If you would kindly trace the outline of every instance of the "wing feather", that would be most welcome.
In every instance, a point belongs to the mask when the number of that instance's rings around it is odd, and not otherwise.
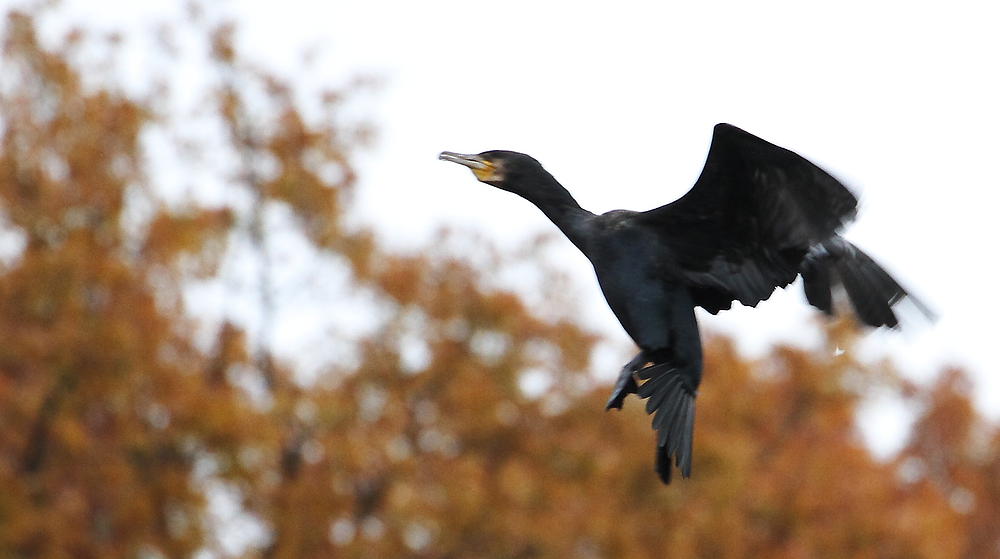
[[[692,189],[681,198],[667,205],[639,214],[639,222],[657,231],[665,240],[684,280],[693,287],[708,289],[693,291],[697,304],[713,313],[728,307],[734,299],[751,306],[769,297],[776,287],[786,286],[798,276],[801,262],[812,246],[831,237],[856,215],[857,199],[847,188],[829,174],[792,151],[779,147],[728,124],[718,124],[715,131],[704,169]]]

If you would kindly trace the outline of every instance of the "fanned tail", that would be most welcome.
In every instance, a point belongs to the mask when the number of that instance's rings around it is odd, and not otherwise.
[[[907,296],[921,313],[933,320],[934,314],[927,306],[910,294],[876,262],[851,243],[838,236],[832,238],[813,248],[804,259],[801,271],[808,303],[829,315],[833,315],[832,288],[839,285],[843,287],[859,320],[868,325],[875,327],[885,326],[896,327],[900,322],[892,307]]]
[[[646,412],[653,415],[652,426],[657,432],[656,470],[663,482],[669,485],[671,477],[672,460],[680,471],[683,478],[690,478],[696,389],[686,373],[665,363],[650,366],[638,371],[637,376],[645,381],[637,390],[638,396],[646,400]]]

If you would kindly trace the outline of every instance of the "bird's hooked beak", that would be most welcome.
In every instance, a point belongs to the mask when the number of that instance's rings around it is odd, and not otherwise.
[[[463,165],[475,170],[482,170],[487,168],[488,164],[483,158],[478,155],[470,155],[462,154],[446,151],[440,153],[439,160],[449,161]]]
[[[439,154],[439,160],[443,160],[453,162],[470,168],[479,181],[485,182],[492,180],[496,180],[498,175],[496,166],[491,162],[479,155],[469,154],[462,154],[445,151]]]

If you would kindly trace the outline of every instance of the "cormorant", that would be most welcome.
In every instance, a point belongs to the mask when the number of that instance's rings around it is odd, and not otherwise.
[[[438,158],[468,166],[479,181],[518,195],[535,204],[590,260],[609,306],[641,351],[622,369],[605,409],[620,408],[626,395],[633,393],[644,399],[657,435],[656,470],[664,483],[670,483],[672,458],[684,478],[690,477],[694,403],[702,372],[702,346],[694,310],[697,305],[713,314],[731,307],[733,300],[752,307],[801,275],[808,303],[830,315],[833,311],[832,288],[842,287],[861,322],[875,327],[899,324],[892,307],[909,293],[872,259],[838,234],[857,214],[857,198],[833,177],[796,153],[769,143],[730,124],[717,124],[705,165],[695,185],[679,200],[645,212],[614,210],[598,216],[580,207],[568,191],[532,157],[512,151],[489,151],[471,156],[444,151]],[[930,312],[914,299],[924,313]]]

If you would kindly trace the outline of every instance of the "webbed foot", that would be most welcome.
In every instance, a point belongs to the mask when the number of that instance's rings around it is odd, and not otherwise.
[[[606,411],[614,408],[621,409],[623,405],[624,400],[627,395],[637,393],[638,386],[633,374],[647,364],[648,359],[645,353],[641,351],[623,367],[617,380],[613,390],[606,405]]]

